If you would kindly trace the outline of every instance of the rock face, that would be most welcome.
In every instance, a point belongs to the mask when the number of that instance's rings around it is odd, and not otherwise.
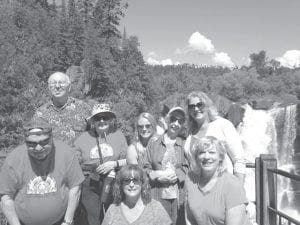
[[[250,102],[250,105],[252,105],[252,108],[255,109],[267,110],[271,108],[273,106],[274,102],[273,100],[265,99],[260,99],[256,100],[252,100],[254,101]]]
[[[84,98],[87,89],[85,79],[85,74],[83,68],[80,66],[70,66],[66,72],[66,73],[70,78],[72,84],[72,88],[71,95],[78,98]]]
[[[227,119],[231,121],[236,128],[238,126],[240,122],[242,122],[244,116],[245,110],[245,108],[241,105],[237,103],[233,103],[230,107],[228,112],[227,115]]]

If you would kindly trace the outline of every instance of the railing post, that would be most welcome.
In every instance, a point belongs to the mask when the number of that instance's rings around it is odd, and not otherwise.
[[[268,172],[268,168],[275,169],[277,168],[277,161],[273,155],[261,154],[259,158],[256,158],[256,183],[256,200],[257,218],[257,222],[261,225],[272,225],[276,224],[276,215],[273,213],[269,213],[268,206],[269,206],[275,209],[277,208],[277,180],[273,173]]]

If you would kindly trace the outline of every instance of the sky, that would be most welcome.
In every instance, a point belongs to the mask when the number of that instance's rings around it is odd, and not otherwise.
[[[140,49],[147,63],[155,65],[167,65],[188,63],[198,65],[228,66],[229,67],[249,65],[249,54],[265,50],[269,59],[276,59],[283,65],[291,68],[300,66],[300,0],[127,0],[129,7],[125,10],[125,15],[120,24],[121,32],[125,28],[127,35],[137,36],[140,42]]]

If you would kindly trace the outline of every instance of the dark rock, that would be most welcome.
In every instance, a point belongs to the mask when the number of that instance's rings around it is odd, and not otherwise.
[[[254,100],[250,103],[253,109],[262,110],[266,110],[270,109],[273,105],[274,104],[274,100],[266,99],[257,99],[259,100]]]
[[[242,122],[244,116],[245,110],[241,105],[237,103],[233,103],[230,107],[226,118],[232,122],[235,127],[237,127],[238,126],[240,122]]]

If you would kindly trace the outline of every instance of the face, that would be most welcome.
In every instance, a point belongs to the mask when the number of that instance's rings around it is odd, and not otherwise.
[[[42,160],[46,158],[47,155],[51,152],[52,148],[52,140],[51,135],[39,134],[29,134],[29,136],[27,136],[25,140],[27,147],[29,155],[38,160]]]
[[[93,120],[94,120],[94,124],[95,124],[96,131],[98,134],[107,133],[109,129],[110,125],[112,121],[112,117],[105,115],[98,115],[100,116],[96,116]]]
[[[139,136],[140,136],[145,139],[146,139],[150,138],[153,134],[154,133],[154,129],[149,121],[145,118],[140,118],[137,123],[137,127]]]
[[[181,117],[177,116],[171,114],[168,121],[168,134],[171,136],[177,136],[180,132],[182,128],[185,121],[185,119]]]
[[[199,167],[204,174],[207,173],[213,174],[215,172],[219,165],[221,161],[220,155],[215,146],[211,146],[207,148],[202,150],[199,150],[196,156],[196,161]]]
[[[204,101],[197,97],[193,97],[189,99],[188,108],[189,114],[193,119],[198,120],[202,120],[206,119],[208,115],[207,114],[207,108]]]
[[[132,173],[130,177],[124,178],[122,180],[122,185],[123,191],[125,195],[125,198],[137,198],[141,196],[142,184],[142,182],[140,178],[136,175],[135,175],[132,170]]]
[[[53,74],[49,79],[48,85],[51,95],[56,98],[61,98],[65,96],[69,93],[70,89],[70,84],[68,84],[68,80],[67,79],[64,75],[60,74]]]

